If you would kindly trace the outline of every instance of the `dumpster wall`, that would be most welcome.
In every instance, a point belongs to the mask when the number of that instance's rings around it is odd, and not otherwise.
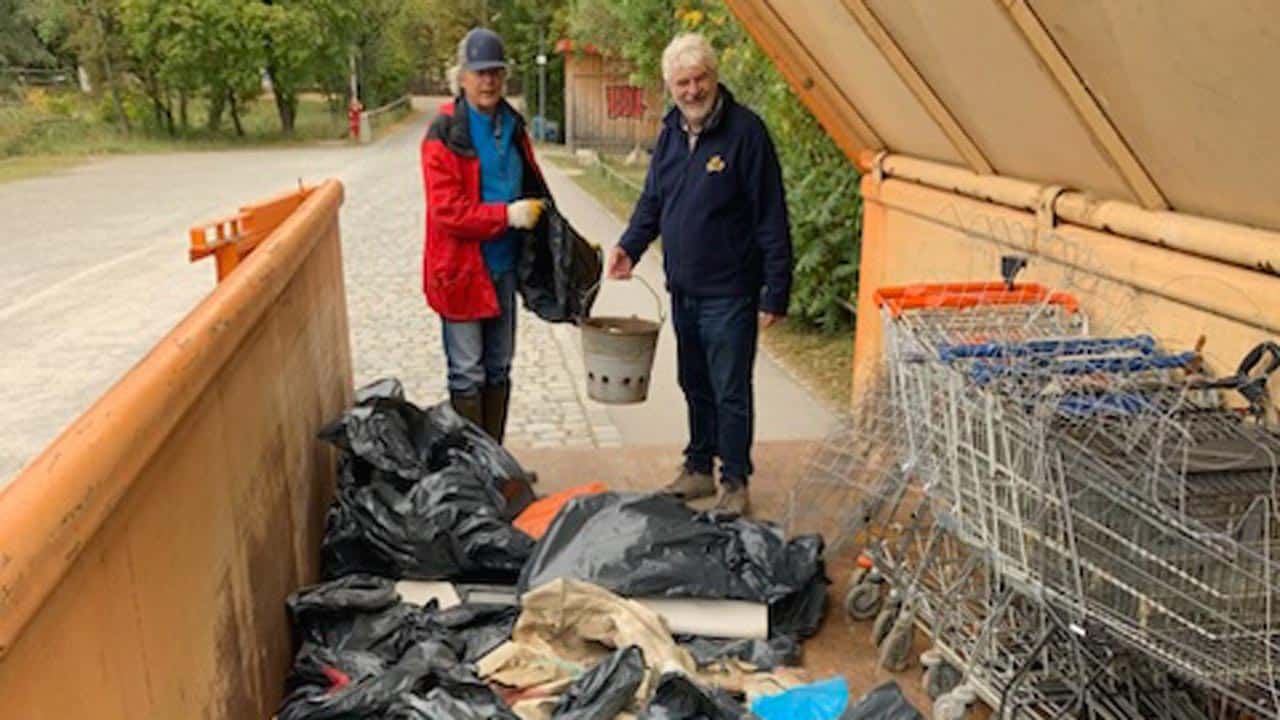
[[[283,602],[288,592],[315,578],[324,513],[332,491],[333,455],[313,438],[320,425],[340,412],[351,397],[351,366],[338,225],[342,186],[332,180],[316,190],[246,261],[0,495],[0,699],[5,716],[29,720],[175,718],[243,719],[273,716],[292,653]]]

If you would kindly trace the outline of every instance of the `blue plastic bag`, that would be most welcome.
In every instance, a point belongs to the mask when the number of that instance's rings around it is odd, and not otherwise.
[[[782,693],[758,698],[751,704],[751,711],[762,720],[837,720],[845,710],[849,701],[848,685],[843,677],[836,677],[831,679],[807,685],[794,687]]]

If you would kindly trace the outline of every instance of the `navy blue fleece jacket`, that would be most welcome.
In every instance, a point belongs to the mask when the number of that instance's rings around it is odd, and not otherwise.
[[[643,192],[619,244],[636,263],[657,235],[661,234],[667,286],[672,292],[704,297],[760,295],[760,310],[784,316],[789,302],[793,257],[782,177],[774,146],[761,118],[736,102],[724,86],[719,87],[724,105],[714,114],[691,153],[678,108],[668,112],[650,164]]]

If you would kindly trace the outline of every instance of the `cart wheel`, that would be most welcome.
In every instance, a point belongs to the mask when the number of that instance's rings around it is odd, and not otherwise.
[[[962,674],[957,668],[944,661],[933,665],[924,672],[922,684],[926,692],[931,699],[936,699],[952,691],[964,679]]]
[[[883,605],[876,617],[871,630],[871,638],[873,645],[879,648],[892,628],[900,611],[900,607],[897,603],[891,602]]]
[[[950,691],[949,696],[954,698],[965,705],[973,704],[977,699],[977,692],[973,687],[967,684],[960,684]]]
[[[872,618],[880,611],[882,603],[881,586],[877,583],[864,578],[850,586],[845,597],[844,603],[845,609],[850,618],[854,620],[864,620]]]
[[[962,720],[967,714],[968,706],[957,699],[950,696],[943,696],[934,702],[932,713],[932,720]]]
[[[879,663],[881,667],[892,672],[898,672],[904,670],[909,664],[914,637],[914,624],[909,617],[903,616],[893,624],[880,647],[879,656]]]

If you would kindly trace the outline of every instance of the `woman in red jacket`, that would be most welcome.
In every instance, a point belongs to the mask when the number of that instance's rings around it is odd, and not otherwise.
[[[442,105],[423,142],[421,152],[427,206],[423,285],[428,304],[442,317],[444,348],[448,365],[448,383],[452,405],[459,413],[482,427],[500,443],[503,438],[511,389],[510,370],[515,348],[517,264],[526,235],[538,224],[547,190],[520,115],[502,98],[507,69],[501,38],[490,30],[480,28],[470,31],[459,45],[459,80],[461,92],[452,102]]]

